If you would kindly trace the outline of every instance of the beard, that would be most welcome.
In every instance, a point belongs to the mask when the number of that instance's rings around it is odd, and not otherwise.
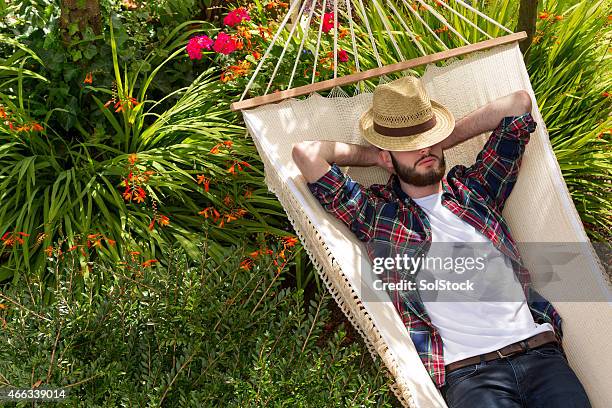
[[[424,173],[420,173],[416,170],[417,162],[414,167],[406,166],[398,163],[391,152],[390,152],[392,163],[396,173],[401,180],[408,184],[419,187],[425,187],[440,182],[444,176],[446,166],[444,156],[440,157],[432,154],[422,158],[419,161],[425,160],[426,158],[433,157],[438,159],[438,164],[435,168],[429,169]]]

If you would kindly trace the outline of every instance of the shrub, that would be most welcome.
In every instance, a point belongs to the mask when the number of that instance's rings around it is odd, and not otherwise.
[[[172,250],[169,267],[148,266],[129,258],[123,268],[98,263],[93,264],[91,274],[82,276],[77,256],[67,256],[64,261],[51,264],[49,272],[56,276],[56,285],[49,289],[49,303],[45,307],[42,297],[46,290],[42,281],[26,275],[0,295],[0,382],[2,387],[67,387],[70,392],[66,402],[70,406],[94,407],[99,406],[313,406],[391,406],[392,399],[380,362],[373,364],[366,349],[358,343],[347,343],[343,329],[327,337],[324,327],[329,319],[328,294],[317,294],[305,309],[302,291],[281,287],[283,272],[273,263],[281,248],[272,246],[273,254],[259,256],[250,273],[239,265],[246,248],[233,248],[217,255],[210,254],[203,243],[199,261],[193,262],[180,250]]]

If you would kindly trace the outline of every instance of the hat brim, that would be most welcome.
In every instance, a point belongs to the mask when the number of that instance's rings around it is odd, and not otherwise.
[[[371,108],[362,115],[360,119],[360,127],[363,137],[370,143],[384,150],[397,151],[408,151],[417,150],[432,146],[448,137],[454,129],[455,125],[455,119],[451,112],[444,106],[432,100],[431,103],[433,112],[436,118],[436,123],[434,127],[422,133],[406,136],[387,136],[377,133],[373,127],[373,110]]]

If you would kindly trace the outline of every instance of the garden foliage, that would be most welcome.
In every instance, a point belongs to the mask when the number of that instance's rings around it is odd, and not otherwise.
[[[347,340],[343,329],[331,333],[325,329],[330,317],[327,305],[331,298],[325,293],[318,294],[305,306],[302,291],[283,286],[281,280],[286,271],[278,271],[271,255],[260,257],[249,273],[238,263],[245,248],[232,248],[217,256],[208,253],[204,244],[199,261],[191,262],[182,250],[170,251],[171,267],[144,268],[135,260],[130,261],[131,268],[122,270],[97,262],[87,277],[81,275],[77,256],[72,255],[63,262],[52,262],[49,272],[56,277],[54,287],[46,289],[39,279],[26,280],[27,291],[18,286],[6,290],[0,298],[0,387],[30,387],[42,383],[44,387],[67,387],[69,395],[65,402],[72,407],[162,406],[167,407],[254,407],[273,406],[304,407],[391,406],[392,397],[380,361],[373,362],[363,344]],[[42,301],[42,293],[50,289],[52,299],[46,306]]]

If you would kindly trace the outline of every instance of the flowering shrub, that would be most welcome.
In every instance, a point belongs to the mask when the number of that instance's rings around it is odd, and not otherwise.
[[[224,19],[224,31],[219,32],[214,40],[207,38],[205,45],[201,44],[200,36],[191,38],[186,49],[187,53],[192,60],[201,60],[202,50],[210,51],[212,46],[213,53],[209,53],[211,58],[217,58],[217,63],[222,66],[221,81],[239,91],[246,83],[246,78],[252,74],[263,53],[268,47],[279,24],[275,20],[282,16],[288,7],[288,3],[276,1],[268,1],[265,8],[259,9],[252,4],[246,7],[240,7],[230,10]],[[318,58],[318,72],[311,72],[314,65],[314,43],[306,44],[297,72],[302,73],[301,78],[296,78],[294,84],[299,85],[309,83],[308,79],[313,75],[325,77],[331,76],[334,68],[333,63],[332,45],[334,32],[334,15],[332,11],[323,14],[323,21],[311,20],[312,30],[318,30],[321,23],[324,36]],[[297,51],[293,43],[289,41],[287,57],[277,73],[277,87],[286,86],[293,67],[293,59]],[[349,47],[347,35],[349,30],[339,25],[337,34],[341,42],[338,52],[338,62],[345,64],[350,60],[349,53],[345,48]],[[281,45],[275,45],[271,53],[277,57],[280,52]],[[264,66],[267,71],[277,61],[270,61]],[[254,89],[261,89],[264,85],[255,83]],[[354,67],[343,68],[349,73],[354,71]],[[262,75],[259,80],[266,77]]]
[[[89,408],[113,406],[210,407],[285,406],[289,400],[296,406],[342,406],[391,407],[396,401],[389,389],[390,382],[381,372],[384,368],[380,360],[373,362],[364,344],[350,337],[351,329],[342,325],[332,332],[333,316],[328,307],[331,297],[323,292],[306,303],[302,291],[286,287],[276,269],[273,255],[260,256],[249,271],[240,268],[240,255],[247,251],[245,247],[232,247],[217,253],[211,250],[210,242],[200,242],[200,259],[193,261],[181,250],[170,251],[167,265],[134,251],[124,258],[122,264],[95,263],[88,274],[82,275],[76,250],[65,255],[65,262],[51,262],[57,282],[47,289],[34,276],[0,292],[0,369],[2,381],[19,388],[66,387],[70,390],[64,402],[66,406]],[[279,250],[271,240],[266,247],[274,254]],[[50,291],[49,302],[45,303],[41,294]]]

